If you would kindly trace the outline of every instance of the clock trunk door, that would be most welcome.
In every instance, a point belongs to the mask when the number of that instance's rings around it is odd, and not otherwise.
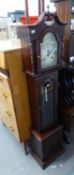
[[[42,108],[41,112],[41,116],[42,124],[41,122],[42,126],[42,129],[49,127],[50,125],[54,123],[55,117],[54,118],[55,112],[55,100],[54,87],[54,83],[50,78],[49,81],[48,79],[46,83],[46,80],[43,85],[41,87],[41,104]]]
[[[32,127],[38,130],[38,131],[42,131],[54,124],[55,124],[58,118],[57,114],[58,108],[58,72],[56,69],[55,71],[47,72],[41,74],[36,76],[28,72],[27,72],[26,76],[27,74],[28,89],[30,101],[31,116],[32,122]]]
[[[50,73],[46,73],[46,76],[42,76],[39,81],[40,81],[40,100],[39,98],[41,108],[40,112],[40,116],[41,128],[39,129],[40,131],[44,130],[52,125],[56,123],[58,117],[57,114],[58,97],[58,72],[56,71]]]

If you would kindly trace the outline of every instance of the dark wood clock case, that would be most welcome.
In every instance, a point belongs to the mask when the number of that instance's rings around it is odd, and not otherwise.
[[[49,127],[57,122],[58,118],[58,112],[57,114],[58,108],[58,71],[56,70],[54,71],[52,71],[46,72],[42,74],[35,75],[29,72],[27,72],[27,76],[28,88],[30,100],[31,111],[32,121],[32,127],[37,129],[38,131],[42,131]]]
[[[62,125],[57,124],[53,126],[44,132],[40,133],[37,130],[33,129],[31,130],[32,140],[33,146],[33,150],[32,154],[33,156],[38,162],[43,169],[45,168],[52,162],[61,154],[62,154],[64,150],[62,144],[62,138],[63,130]]]
[[[64,29],[64,25],[59,19],[57,16],[52,14],[47,13],[40,17],[40,18],[37,24],[33,25],[28,25],[20,27],[17,28],[17,33],[19,38],[21,38],[21,42],[23,49],[22,48],[23,57],[24,69],[33,73],[36,74],[46,71],[50,70],[48,69],[53,69],[59,67],[57,66],[61,65],[61,60],[63,56],[63,39]],[[45,69],[41,69],[41,61],[40,48],[40,44],[43,37],[47,32],[51,32],[55,37],[57,41],[58,44],[57,63],[55,66],[49,66],[49,67]]]
[[[33,153],[35,152],[35,155],[37,155],[37,159],[41,162],[41,166],[44,167],[48,164],[50,163],[50,159],[55,159],[61,152],[63,150],[61,145],[63,128],[58,124],[57,126],[58,120],[58,69],[59,69],[61,65],[61,61],[63,57],[63,41],[64,29],[65,25],[60,21],[56,15],[50,14],[49,12],[41,15],[39,19],[38,23],[37,23],[33,25],[27,25],[20,27],[17,28],[17,32],[18,36],[21,40],[22,45],[22,49],[23,63],[24,67],[23,69],[26,75],[29,95],[30,106],[32,123],[31,133],[33,148],[34,146]],[[58,44],[57,57],[57,62],[55,66],[47,66],[47,68],[43,69],[41,67],[41,61],[40,44],[42,41],[42,39],[46,33],[48,33],[49,32],[53,33],[54,37],[55,37]]]

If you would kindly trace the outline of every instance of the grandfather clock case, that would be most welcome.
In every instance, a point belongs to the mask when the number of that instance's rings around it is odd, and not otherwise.
[[[40,17],[37,23],[33,25],[28,25],[20,27],[17,28],[18,37],[21,38],[22,48],[22,52],[24,69],[27,79],[28,90],[31,114],[32,127],[31,128],[31,137],[33,145],[33,154],[38,161],[44,169],[52,160],[53,160],[63,151],[62,142],[62,132],[63,130],[61,125],[59,124],[58,119],[58,71],[61,65],[62,65],[63,51],[63,42],[64,28],[64,24],[60,21],[56,15],[50,14],[49,12],[47,13],[43,13]]]

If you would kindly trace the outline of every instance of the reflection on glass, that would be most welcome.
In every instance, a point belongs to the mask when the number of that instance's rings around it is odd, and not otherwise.
[[[41,68],[47,68],[51,66],[53,66],[57,64],[57,56],[58,58],[57,53],[58,46],[57,41],[53,33],[49,32],[43,37],[43,40],[40,46],[41,46]]]
[[[74,64],[74,56],[72,56],[68,59],[71,61],[69,62]]]

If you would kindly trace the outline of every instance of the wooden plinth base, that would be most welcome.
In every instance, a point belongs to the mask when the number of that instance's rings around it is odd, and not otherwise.
[[[41,166],[43,168],[47,167],[50,163],[58,157],[64,150],[62,144],[63,129],[62,125],[57,124],[53,126],[45,131],[41,133],[33,129],[31,131],[32,140],[33,150],[33,155],[38,162]]]
[[[46,160],[42,161],[39,156],[35,153],[33,151],[32,155],[34,158],[38,163],[41,167],[43,169],[44,169],[50,165],[55,159],[56,161],[56,157],[57,158],[62,154],[66,151],[65,150],[63,146],[58,150],[57,150],[55,154],[54,154],[48,158]]]

